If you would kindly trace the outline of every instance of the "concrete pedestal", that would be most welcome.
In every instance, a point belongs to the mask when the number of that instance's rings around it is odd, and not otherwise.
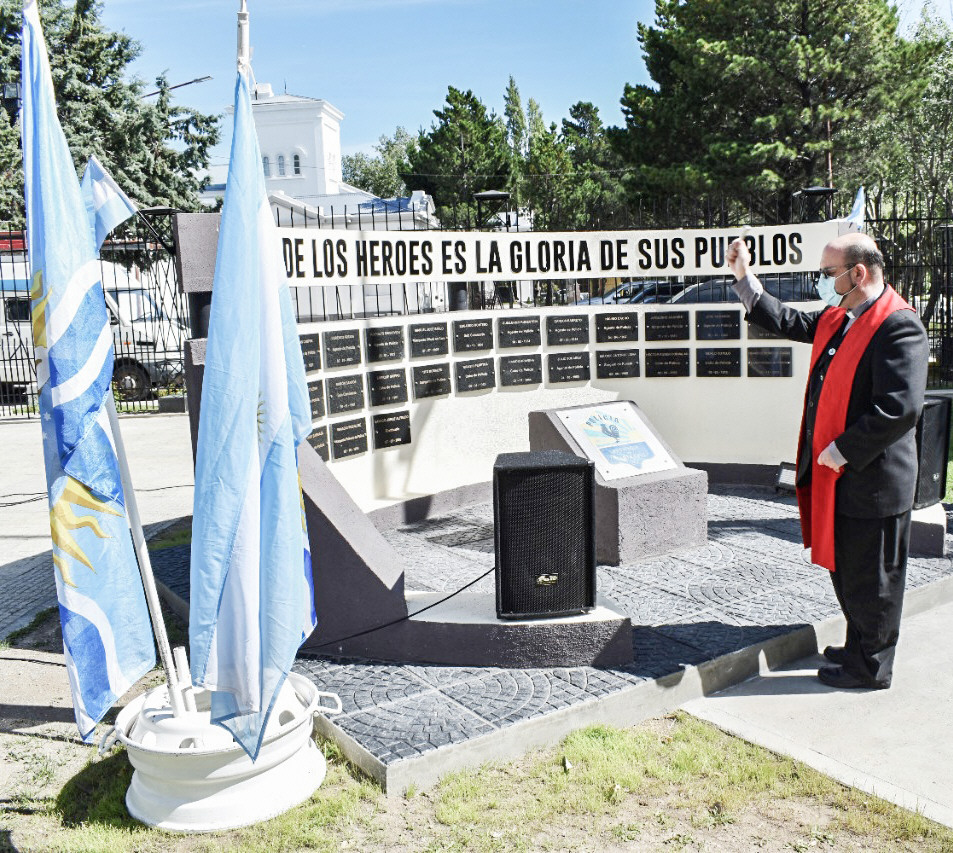
[[[915,555],[928,556],[943,556],[947,555],[946,541],[947,521],[945,509],[940,502],[928,507],[913,510],[911,519],[910,552]]]

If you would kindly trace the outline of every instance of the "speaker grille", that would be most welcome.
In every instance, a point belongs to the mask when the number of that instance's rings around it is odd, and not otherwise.
[[[494,495],[497,583],[497,613],[504,618],[553,616],[584,612],[595,604],[595,568],[593,522],[593,499],[594,477],[592,464],[569,454],[542,452],[534,454],[507,454],[500,457],[494,471]]]

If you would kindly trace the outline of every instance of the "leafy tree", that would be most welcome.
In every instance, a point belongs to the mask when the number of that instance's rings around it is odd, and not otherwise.
[[[409,153],[417,148],[417,138],[409,133],[402,127],[397,127],[392,138],[382,134],[374,148],[378,155],[374,156],[363,153],[344,156],[342,162],[344,180],[381,198],[389,198],[406,196],[411,188],[407,188],[402,176],[409,171]]]
[[[701,192],[726,188],[737,194],[776,192],[786,195],[806,186],[827,182],[869,155],[868,130],[881,115],[903,113],[920,95],[934,47],[927,43],[906,41],[897,34],[897,10],[886,0],[734,0],[656,0],[656,25],[639,27],[639,40],[655,87],[626,85],[621,101],[626,125],[612,136],[618,151],[634,169],[628,185],[631,193]]]
[[[127,77],[129,64],[138,56],[141,47],[127,35],[106,30],[100,21],[101,5],[97,0],[78,0],[70,6],[63,0],[40,0],[39,4],[49,55],[59,118],[78,171],[82,172],[90,155],[96,155],[128,195],[141,206],[167,205],[181,209],[196,209],[202,184],[197,175],[208,166],[210,150],[219,139],[218,118],[174,105],[165,78],[157,79],[158,96],[145,99],[141,80]],[[16,199],[13,206],[3,205],[4,227],[20,227],[23,223],[22,198],[22,167],[18,145],[18,133],[9,133],[11,113],[0,117],[0,197]],[[10,83],[20,81],[22,10],[21,0],[0,0],[0,79]]]
[[[533,210],[535,228],[557,229],[566,225],[571,221],[573,212],[569,201],[573,183],[573,165],[568,150],[560,138],[555,123],[547,129],[537,108],[531,128],[528,154],[525,171],[526,181],[526,198]]]
[[[510,76],[504,102],[504,109],[511,162],[511,170],[509,188],[514,205],[518,208],[522,201],[521,180],[524,162],[527,154],[527,121],[520,94],[513,77]]]
[[[438,215],[446,219],[454,208],[458,216],[473,213],[473,193],[481,191],[506,188],[510,172],[510,161],[506,139],[506,129],[502,120],[493,113],[470,91],[462,91],[449,86],[445,108],[433,111],[436,119],[429,132],[421,131],[417,150],[409,152],[410,170],[404,177],[405,182],[429,193],[438,205]]]

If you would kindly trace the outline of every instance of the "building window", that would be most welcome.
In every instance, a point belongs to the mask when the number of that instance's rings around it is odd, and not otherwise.
[[[265,177],[270,177],[270,161],[268,156],[263,156],[262,159],[263,172]]]
[[[299,154],[293,154],[293,171],[294,175],[301,175],[301,159]]]
[[[277,160],[277,170],[278,176],[285,176],[285,159],[283,155],[278,155]]]

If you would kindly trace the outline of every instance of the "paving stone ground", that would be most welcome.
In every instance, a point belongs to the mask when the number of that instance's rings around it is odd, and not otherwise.
[[[495,735],[512,735],[517,727],[608,698],[642,684],[667,677],[837,616],[839,611],[827,571],[811,565],[801,545],[795,500],[758,487],[714,488],[709,497],[709,542],[701,547],[627,566],[599,566],[598,591],[632,619],[634,660],[627,666],[605,669],[586,667],[523,670],[456,667],[301,657],[294,668],[342,699],[343,713],[332,718],[331,730],[384,769]],[[406,589],[453,592],[493,566],[493,508],[490,503],[467,507],[386,533],[388,539],[407,560]],[[188,546],[159,551],[152,557],[157,578],[183,599],[188,598]],[[910,557],[907,593],[953,575],[951,558]],[[492,574],[470,590],[493,591]]]

